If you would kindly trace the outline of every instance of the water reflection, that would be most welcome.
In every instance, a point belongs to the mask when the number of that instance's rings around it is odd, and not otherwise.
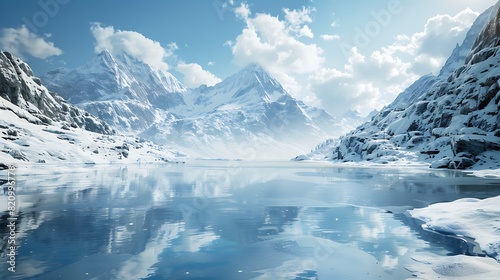
[[[12,276],[16,279],[192,279],[196,278],[213,279],[359,279],[366,278],[403,279],[412,275],[403,267],[411,261],[412,253],[424,251],[444,255],[452,253],[449,246],[441,245],[425,238],[406,221],[403,214],[405,210],[440,201],[449,201],[464,197],[483,198],[500,194],[500,185],[497,181],[468,177],[464,173],[449,171],[345,168],[291,163],[265,164],[225,162],[206,162],[183,165],[151,165],[120,167],[107,166],[65,169],[26,169],[18,178],[18,199],[20,207],[17,240],[20,244],[15,274],[8,273],[6,263],[2,261],[0,276]],[[1,220],[0,234],[6,236],[6,211]],[[7,245],[2,242],[2,259],[6,259]]]

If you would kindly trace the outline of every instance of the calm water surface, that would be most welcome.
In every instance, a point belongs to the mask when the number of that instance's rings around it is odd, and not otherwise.
[[[15,274],[7,270],[7,244],[3,241],[1,250],[0,279],[404,279],[413,277],[404,267],[413,262],[411,255],[422,252],[445,256],[464,252],[464,244],[452,239],[422,232],[417,222],[405,215],[406,210],[444,201],[450,201],[465,197],[483,198],[500,195],[500,180],[474,178],[460,172],[414,168],[398,169],[335,167],[327,164],[282,162],[259,163],[198,161],[183,164],[113,166],[53,166],[49,168],[19,168],[16,177],[18,189],[16,200],[19,209],[16,237],[19,246]],[[3,238],[8,236],[6,207],[2,206],[0,233]],[[6,194],[2,193],[2,204],[6,205]]]

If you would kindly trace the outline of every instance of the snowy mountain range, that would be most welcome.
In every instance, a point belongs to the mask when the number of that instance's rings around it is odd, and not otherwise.
[[[2,116],[0,120],[0,163],[4,164],[29,163],[100,163],[123,162],[149,162],[168,161],[185,155],[175,150],[157,145],[137,138],[117,135],[111,126],[84,110],[76,107],[57,94],[48,91],[26,63],[6,52],[0,52],[0,112]]]
[[[97,116],[113,126],[118,131],[125,134],[134,134],[162,145],[171,145],[193,156],[216,158],[288,158],[297,153],[304,152],[315,143],[347,132],[366,120],[358,114],[352,114],[347,117],[335,118],[322,109],[309,106],[291,96],[278,81],[258,65],[249,65],[237,73],[212,87],[203,86],[193,89],[187,89],[168,72],[155,69],[125,54],[114,56],[107,51],[103,51],[92,61],[74,70],[64,68],[52,71],[42,76],[43,83],[52,91],[56,92],[69,101]]]
[[[168,72],[154,69],[132,57],[124,53],[115,58],[105,49],[90,62],[76,69],[61,68],[47,73],[41,77],[44,84],[49,90],[57,93],[70,102],[98,117],[110,124],[120,132],[136,132],[147,128],[157,119],[156,108],[167,109],[184,103],[181,93],[187,89]]]
[[[167,71],[156,69],[126,54],[113,55],[105,50],[88,63],[75,69],[60,68],[37,78],[26,63],[6,52],[0,52],[0,108],[7,117],[1,120],[3,152],[20,161],[56,161],[72,160],[88,162],[108,162],[126,159],[130,161],[169,159],[186,155],[176,151],[181,150],[193,157],[263,159],[287,158],[303,152],[324,139],[331,139],[318,145],[311,154],[299,156],[295,160],[322,159],[344,162],[368,161],[378,163],[401,163],[428,162],[433,167],[466,168],[475,165],[498,164],[500,145],[499,109],[500,95],[500,57],[497,53],[499,37],[497,16],[499,4],[478,17],[461,45],[457,46],[437,76],[430,74],[422,77],[397,97],[394,102],[380,111],[370,114],[369,121],[354,111],[337,118],[318,108],[310,106],[292,96],[271,75],[258,65],[250,65],[214,86],[188,89]],[[65,147],[60,153],[54,148],[60,144]],[[138,150],[131,154],[130,146]]]
[[[438,76],[428,75],[421,78],[399,95],[393,103],[383,109],[369,121],[337,140],[331,140],[318,145],[315,151],[307,155],[298,156],[295,160],[314,159],[324,159],[342,162],[359,162],[366,161],[386,164],[391,162],[400,164],[420,162],[425,162],[436,168],[467,168],[474,165],[478,166],[498,168],[500,164],[500,46],[500,3],[480,15],[471,28],[462,44],[455,49]]]

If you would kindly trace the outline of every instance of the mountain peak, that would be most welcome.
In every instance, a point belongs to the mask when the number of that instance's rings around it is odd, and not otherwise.
[[[257,64],[249,64],[243,68],[238,72],[229,78],[227,80],[233,83],[236,82],[240,85],[247,85],[247,86],[255,84],[259,84],[265,87],[272,86],[270,87],[275,87],[280,84],[276,79],[269,74],[263,67]]]
[[[244,67],[241,71],[242,72],[256,72],[267,73],[263,68],[262,66],[258,64],[253,63]]]
[[[362,118],[362,115],[355,109],[351,109],[353,110],[350,110],[343,114],[342,115],[343,118],[357,119]]]
[[[97,55],[98,59],[104,62],[115,62],[114,59],[113,55],[106,49],[104,49]]]

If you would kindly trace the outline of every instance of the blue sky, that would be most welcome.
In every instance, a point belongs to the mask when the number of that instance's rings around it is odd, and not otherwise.
[[[496,0],[418,0],[300,1],[278,0],[273,1],[207,0],[161,0],[139,1],[117,0],[86,1],[80,0],[3,0],[0,12],[0,49],[10,51],[27,61],[38,75],[60,67],[77,67],[92,59],[95,53],[105,48],[115,53],[126,51],[154,67],[167,69],[188,86],[195,87],[203,83],[211,85],[227,77],[249,63],[259,63],[282,83],[291,94],[309,104],[324,108],[334,115],[339,115],[352,108],[365,113],[388,104],[405,88],[422,75],[438,71],[456,44],[462,41],[468,28],[480,12],[495,4]]]

